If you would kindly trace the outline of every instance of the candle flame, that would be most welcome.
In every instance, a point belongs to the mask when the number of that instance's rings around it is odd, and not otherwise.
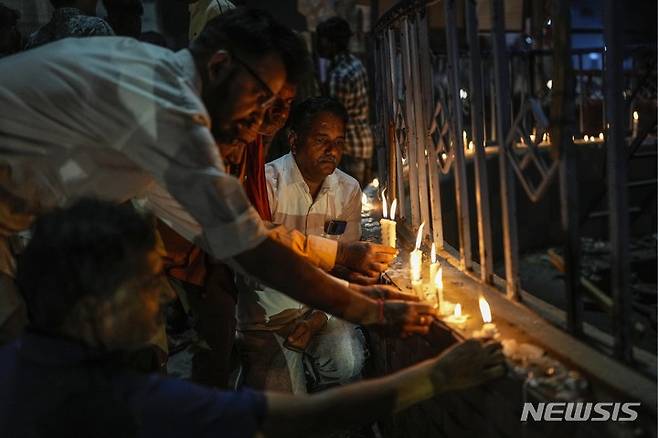
[[[390,218],[393,222],[395,220],[395,216],[397,204],[397,199],[394,199],[391,205],[390,214]]]
[[[479,306],[483,322],[486,323],[490,323],[492,320],[492,316],[490,307],[488,303],[484,297],[480,296],[479,301]]]
[[[633,114],[633,119],[637,121],[638,119],[639,121],[639,113],[636,111],[634,111]]]
[[[423,236],[423,230],[425,223],[423,222],[419,227],[416,239],[416,244],[415,249],[419,249],[420,248]]]
[[[431,263],[436,263],[436,256],[437,258],[436,251],[436,246],[434,242],[432,243],[431,252]]]
[[[603,132],[600,132],[599,135],[599,139],[603,141],[604,140],[604,136]]]
[[[434,280],[437,290],[443,290],[442,271],[442,267],[440,266],[435,276]]]
[[[474,145],[473,141],[469,141],[468,146],[468,150],[471,151],[474,149]]]
[[[455,305],[454,312],[454,316],[457,317],[461,317],[462,315],[462,308],[460,303],[458,303]]]
[[[383,218],[388,218],[388,211],[387,202],[385,194],[386,188],[384,188],[382,192],[382,202],[383,214]]]
[[[589,136],[587,135],[584,136],[584,141],[587,142],[589,142]]]

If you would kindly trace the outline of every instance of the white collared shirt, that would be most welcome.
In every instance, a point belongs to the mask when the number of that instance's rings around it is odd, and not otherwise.
[[[119,201],[125,201],[141,194],[154,182],[159,183],[200,225],[189,238],[202,241],[215,257],[224,259],[254,247],[265,239],[267,231],[237,180],[226,173],[210,130],[210,118],[201,99],[201,81],[189,50],[174,52],[129,38],[113,37],[91,37],[83,39],[68,38],[0,60],[0,184],[13,200],[6,208],[12,215],[26,210],[35,212],[64,203],[79,196],[92,196]],[[11,218],[0,218],[0,226],[6,221],[11,223]]]
[[[337,169],[325,179],[314,201],[292,154],[288,154],[266,165],[266,175],[270,208],[274,223],[282,225],[288,229],[296,229],[307,235],[323,235],[325,222],[329,220],[342,220],[347,222],[346,230],[339,240],[343,242],[351,242],[359,240],[361,235],[361,190],[358,182],[352,177]],[[238,330],[275,330],[286,325],[303,314],[307,310],[302,304],[282,293],[251,280],[238,278]]]

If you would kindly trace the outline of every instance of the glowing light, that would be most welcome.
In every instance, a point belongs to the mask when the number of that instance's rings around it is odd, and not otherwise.
[[[436,263],[437,256],[436,251],[436,247],[434,242],[432,243],[431,252],[431,263]]]
[[[584,141],[587,142],[589,142],[589,136],[587,135],[584,136]]]
[[[466,90],[462,89],[459,90],[459,95],[461,99],[466,99],[468,98],[468,94]]]
[[[491,323],[492,321],[492,316],[490,307],[488,303],[484,297],[480,296],[479,301],[479,306],[483,322],[486,323]]]
[[[474,145],[473,141],[470,141],[468,144],[468,150],[470,151],[474,150]]]
[[[551,79],[547,81],[546,86],[548,89],[552,89],[552,83],[553,85],[552,79]]]
[[[368,198],[366,194],[364,193],[362,193],[362,205],[364,205],[368,204]]]
[[[384,188],[382,192],[382,212],[383,218],[388,218],[388,211],[387,200],[385,194],[386,188]]]
[[[445,161],[447,159],[447,155],[445,152],[441,154],[441,158]]]
[[[603,132],[600,132],[599,134],[599,138],[602,142],[604,140],[604,136]]]
[[[397,204],[397,199],[394,199],[391,205],[390,215],[390,219],[393,221],[395,220],[395,216]]]
[[[639,121],[639,113],[636,111],[634,111],[633,114],[633,119],[637,121],[638,119]]]
[[[378,188],[380,184],[379,185],[379,181],[378,178],[374,178],[371,183],[371,184],[374,188]]]
[[[462,316],[462,307],[460,303],[457,303],[455,306],[453,315],[458,318]]]
[[[423,229],[425,224],[423,221],[419,227],[416,238],[416,244],[415,248],[416,250],[420,249],[421,244],[423,236]]]

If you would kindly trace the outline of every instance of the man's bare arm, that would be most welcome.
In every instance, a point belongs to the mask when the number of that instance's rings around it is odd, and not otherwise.
[[[257,246],[234,257],[234,259],[245,272],[272,287],[313,308],[321,310],[351,322],[366,325],[380,325],[391,329],[395,332],[418,333],[426,333],[435,310],[427,304],[414,302],[396,301],[383,301],[370,298],[367,294],[357,292],[340,284],[324,272],[308,263],[305,259],[271,238],[267,238]]]
[[[371,423],[379,418],[405,409],[414,404],[428,399],[437,394],[447,391],[468,388],[500,376],[504,373],[503,357],[499,344],[490,342],[483,344],[475,340],[470,340],[449,349],[437,358],[431,359],[389,376],[382,378],[354,384],[308,396],[296,396],[273,393],[267,393],[268,411],[262,431],[266,437],[275,437],[316,436],[320,433],[325,433]]]

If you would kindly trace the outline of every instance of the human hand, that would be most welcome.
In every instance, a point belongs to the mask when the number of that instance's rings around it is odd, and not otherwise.
[[[436,310],[430,304],[419,302],[409,301],[393,300],[381,301],[380,302],[383,307],[383,319],[379,323],[384,332],[391,335],[405,337],[415,334],[427,334],[431,323],[437,315]]]
[[[357,242],[345,243],[339,242],[336,260],[336,264],[345,266],[350,269],[367,275],[371,277],[376,276],[380,273],[385,271],[397,254],[397,249],[371,242],[355,241]]]
[[[421,301],[416,295],[405,293],[390,285],[370,285],[366,286],[350,283],[350,288],[373,299],[375,299],[409,301]]]
[[[347,281],[352,285],[372,285],[378,282],[380,277],[379,274],[371,275],[364,274],[350,269],[346,267],[337,264],[331,272],[331,274],[339,278],[343,279]]]
[[[446,350],[432,362],[430,374],[433,385],[437,393],[453,390],[464,389],[475,386],[495,378],[503,376],[506,369],[501,343],[489,340],[485,341],[469,339]]]
[[[309,317],[305,320],[301,320],[296,323],[287,337],[284,346],[294,351],[304,351],[307,347],[313,336],[325,326],[328,320],[326,314],[320,311],[313,311]]]

